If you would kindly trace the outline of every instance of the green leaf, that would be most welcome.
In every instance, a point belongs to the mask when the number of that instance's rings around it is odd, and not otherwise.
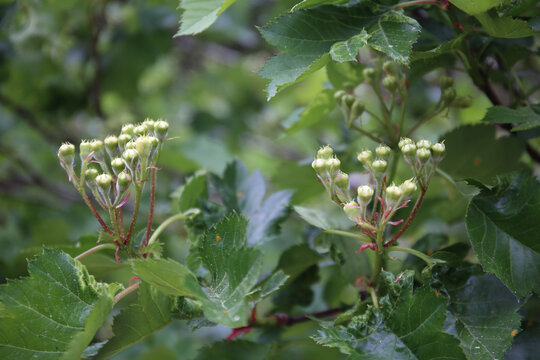
[[[490,125],[477,125],[475,126],[462,126],[448,133],[441,138],[445,140],[447,152],[447,156],[441,163],[440,167],[454,178],[459,180],[469,178],[477,179],[486,184],[492,184],[496,175],[514,170],[519,169],[519,160],[524,150],[524,144],[518,137],[508,137],[499,139],[495,139],[495,128]]]
[[[304,0],[294,6],[291,10],[291,12],[297,11],[298,10],[305,9],[321,5],[342,4],[346,3],[350,0]]]
[[[300,10],[280,17],[261,28],[259,30],[267,42],[284,52],[269,60],[259,74],[270,81],[267,91],[270,99],[281,89],[296,82],[305,76],[319,69],[329,61],[329,53],[335,43],[344,42],[346,44],[336,45],[335,51],[352,45],[351,52],[358,48],[364,39],[372,48],[383,52],[400,63],[407,63],[412,47],[420,32],[420,25],[413,19],[406,16],[401,12],[391,10],[384,12],[378,7],[371,8],[370,4],[363,3],[353,7],[333,6],[322,6],[305,10]],[[334,55],[341,61],[345,61],[345,55],[342,50]],[[352,40],[347,44],[348,39]]]
[[[333,44],[330,50],[330,54],[333,60],[340,63],[350,61],[357,61],[357,57],[359,50],[363,47],[367,45],[369,36],[364,29],[360,34],[355,35],[347,40],[345,41],[337,42]]]
[[[498,6],[501,4],[501,0],[477,0],[473,1],[467,0],[450,0],[451,3],[463,11],[471,15],[482,13],[490,9]]]
[[[176,190],[171,196],[173,199],[173,204],[172,206],[176,212],[184,212],[192,208],[201,208],[200,199],[202,198],[206,199],[208,197],[207,182],[206,180],[207,176],[206,172],[198,172],[188,179],[185,184]]]
[[[0,358],[9,359],[78,359],[108,316],[114,304],[114,295],[121,287],[117,284],[105,284],[96,282],[93,276],[89,275],[85,267],[64,253],[54,250],[44,249],[43,254],[28,263],[29,277],[17,280],[11,280],[6,284],[0,286],[0,302],[3,306],[0,310]]]
[[[260,283],[255,288],[250,295],[251,297],[251,301],[258,302],[262,300],[278,290],[283,286],[289,277],[282,270],[278,270],[271,275]]]
[[[206,29],[213,24],[219,15],[235,2],[235,0],[181,0],[179,8],[183,10],[181,18],[181,25],[179,30],[175,36],[192,35],[199,33]]]
[[[99,352],[98,359],[108,359],[113,355],[145,338],[145,337],[162,328],[172,321],[171,312],[172,302],[170,297],[152,288],[144,282],[140,284],[138,300],[137,304],[131,305],[123,310],[114,318],[113,329],[115,335],[107,342]]]
[[[516,109],[512,109],[504,106],[496,106],[489,108],[486,114],[482,120],[494,124],[500,124],[509,123],[516,124],[512,129],[513,132],[520,131],[529,130],[540,126],[540,113],[539,115],[540,108],[537,104],[531,106],[527,106]]]
[[[289,190],[284,190],[272,194],[266,198],[257,212],[250,217],[247,235],[249,245],[261,243],[266,240],[273,234],[279,233],[280,227],[280,223],[284,221],[288,216],[290,211],[289,206],[293,192]]]
[[[406,271],[398,281],[391,273],[383,272],[383,281],[389,293],[380,299],[380,308],[369,307],[364,314],[353,317],[347,326],[341,325],[324,324],[318,335],[314,337],[317,342],[326,346],[337,347],[344,353],[351,355],[348,359],[416,359],[425,360],[438,358],[451,359],[466,359],[456,339],[450,335],[442,332],[442,328],[446,318],[448,299],[437,294],[434,290],[427,288],[418,289],[413,293],[413,284],[414,272]]]
[[[324,230],[329,229],[335,228],[339,229],[343,228],[347,228],[351,226],[351,222],[346,217],[340,208],[339,211],[334,211],[338,208],[332,208],[333,211],[326,211],[317,209],[309,208],[298,206],[294,206],[295,212],[299,214],[306,222],[316,227]]]
[[[336,107],[336,103],[333,97],[333,91],[331,90],[325,89],[314,97],[312,101],[307,106],[298,116],[296,121],[291,124],[290,123],[285,132],[289,135],[295,132],[315,124],[322,120]]]
[[[498,276],[508,288],[520,296],[524,296],[533,291],[540,292],[540,242],[537,241],[540,230],[540,185],[535,177],[522,173],[515,173],[500,178],[497,186],[492,189],[484,188],[481,193],[473,198],[469,207],[466,218],[467,230],[474,250],[481,264],[485,270]]]
[[[451,299],[449,310],[455,321],[452,325],[466,355],[471,359],[485,360],[502,359],[512,342],[512,331],[520,328],[520,317],[517,311],[520,305],[515,297],[495,276],[486,274],[479,276],[472,276],[463,284],[456,284],[455,279],[445,284]]]
[[[202,348],[199,352],[196,358],[199,360],[253,360],[257,359],[264,360],[272,348],[272,344],[261,344],[243,340],[236,340],[229,342],[223,341],[215,343],[207,347]]]
[[[507,38],[518,38],[531,36],[537,34],[526,21],[509,17],[499,17],[495,14],[489,13],[476,14],[476,17],[488,34],[494,37]]]
[[[413,62],[422,59],[424,60],[434,58],[444,54],[458,50],[460,50],[462,45],[465,40],[470,34],[466,32],[464,32],[454,39],[443,42],[434,48],[426,51],[415,51],[411,56]]]
[[[362,73],[363,67],[361,64],[350,62],[341,63],[333,62],[329,62],[326,67],[326,71],[328,79],[331,82],[334,89],[342,89],[345,82],[346,83],[360,84],[363,80],[363,75]]]
[[[538,340],[540,337],[540,324],[536,323],[531,325],[518,334],[515,339],[510,350],[506,354],[505,360],[511,360],[515,359],[526,360],[534,360],[538,355]]]
[[[139,259],[132,262],[135,274],[144,281],[149,283],[165,294],[176,296],[190,296],[198,298],[205,298],[205,294],[202,291],[195,275],[185,266],[171,259]]]

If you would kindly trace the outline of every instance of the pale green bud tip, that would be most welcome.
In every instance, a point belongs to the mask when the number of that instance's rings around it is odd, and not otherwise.
[[[403,182],[400,187],[402,192],[404,196],[408,196],[415,192],[417,190],[417,186],[413,180],[407,180]]]
[[[147,131],[148,133],[148,128],[143,124],[139,124],[141,125],[136,126],[133,131],[135,135],[140,136],[146,135]]]
[[[126,134],[121,134],[118,138],[118,142],[119,142],[121,146],[123,146],[129,142],[132,138],[130,135]]]
[[[416,144],[417,149],[424,148],[428,149],[431,148],[431,142],[429,140],[421,139],[423,140],[419,140]]]
[[[122,157],[124,159],[127,161],[131,161],[137,158],[139,154],[138,154],[137,150],[133,149],[128,149],[123,152]]]
[[[384,158],[385,158],[389,157],[391,152],[391,148],[386,145],[382,144],[376,148],[376,152],[377,156]]]
[[[327,161],[323,159],[317,158],[319,159],[315,159],[312,163],[312,167],[317,171],[321,171],[325,170],[327,165]]]
[[[386,190],[386,196],[388,201],[392,203],[398,202],[403,194],[403,193],[399,186],[391,185]]]
[[[332,158],[333,154],[333,149],[329,146],[328,145],[319,149],[317,153],[317,158],[325,159],[329,160],[328,159]]]
[[[431,149],[435,156],[442,156],[446,153],[446,149],[444,143],[436,143],[432,145]]]
[[[154,127],[156,134],[161,137],[166,136],[167,132],[169,128],[169,124],[167,121],[161,120],[157,120],[159,121],[155,122]]]
[[[410,143],[411,144],[405,144],[401,149],[402,153],[407,156],[414,156],[416,152],[416,147],[414,144]]]
[[[348,189],[349,185],[349,175],[346,173],[342,172],[341,171],[336,180],[336,184],[341,188]]]
[[[121,134],[126,134],[132,136],[133,134],[134,128],[135,128],[133,124],[127,124],[123,125],[121,130]]]
[[[334,99],[339,103],[341,100],[343,96],[347,94],[347,92],[343,90],[340,90],[334,93]]]
[[[85,140],[83,140],[80,144],[79,148],[80,150],[80,156],[84,161],[93,150],[92,144],[89,142]]]
[[[382,84],[385,88],[392,92],[395,91],[398,85],[398,82],[395,76],[391,75],[388,75],[383,79]]]
[[[387,167],[387,161],[378,159],[380,160],[376,160],[372,163],[372,167],[375,172],[379,173],[383,173],[386,171]]]
[[[125,143],[125,148],[128,149],[135,149],[136,143],[134,140],[129,141],[126,145]]]
[[[112,181],[112,177],[108,174],[101,174],[97,176],[95,180],[98,185],[99,186],[104,189],[106,189],[110,186]]]
[[[404,146],[408,144],[414,144],[414,143],[410,138],[402,137],[399,142],[398,145],[398,146],[401,150],[403,147]]]
[[[332,159],[327,160],[327,163],[331,170],[332,169],[337,169],[339,168],[341,164],[340,160],[336,158],[332,158]]]
[[[429,149],[423,148],[419,148],[421,149],[418,149],[416,154],[417,154],[418,159],[423,163],[427,161],[430,157],[431,156],[431,152]]]
[[[357,190],[358,197],[361,202],[369,202],[373,196],[374,192],[373,188],[367,185],[363,185],[358,187]]]
[[[123,160],[120,158],[116,158],[111,161],[111,165],[113,169],[117,172],[121,171],[125,168],[125,164]]]
[[[369,165],[371,162],[373,155],[371,151],[369,150],[364,150],[357,155],[357,158],[359,162],[365,165]]]
[[[69,143],[66,142],[61,145],[58,152],[58,156],[61,156],[65,158],[72,158],[74,155],[75,151],[75,147],[73,144]]]
[[[143,123],[143,124],[149,131],[153,131],[155,126],[155,121],[151,119],[147,118]]]
[[[148,155],[151,151],[154,143],[151,138],[151,137],[147,136],[143,136],[138,138],[137,138],[135,142],[135,148],[140,155],[144,157],[144,156]]]
[[[98,175],[99,174],[97,170],[92,168],[91,169],[87,169],[85,172],[85,177],[87,181],[93,181]]]
[[[348,217],[352,219],[355,219],[360,216],[359,211],[359,204],[354,201],[353,201],[346,203],[343,207],[343,209],[345,213]]]
[[[103,141],[99,140],[92,140],[91,145],[92,151],[96,152],[96,153],[102,150],[103,146]]]
[[[104,143],[106,147],[110,150],[111,150],[117,147],[118,143],[118,138],[115,136],[109,136],[105,138]]]
[[[130,185],[132,179],[130,175],[126,172],[121,172],[118,176],[117,181],[118,185],[123,189]]]

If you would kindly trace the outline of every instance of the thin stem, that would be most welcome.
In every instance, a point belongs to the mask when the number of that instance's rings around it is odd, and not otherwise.
[[[385,126],[388,130],[388,124],[382,120],[382,119],[369,109],[365,108],[364,111],[377,121],[382,125]]]
[[[375,285],[381,272],[382,266],[382,254],[377,251],[376,253],[375,251],[375,261],[374,261],[372,273],[370,281],[371,286]]]
[[[366,136],[378,144],[383,142],[381,139],[375,136],[363,129],[354,123],[350,125],[350,129],[351,128],[357,131]]]
[[[116,249],[116,245],[112,244],[102,244],[94,247],[80,254],[73,259],[78,260],[79,260],[95,252],[105,249]]]
[[[106,232],[112,235],[114,235],[113,231],[110,229],[101,217],[93,205],[90,201],[83,187],[85,185],[81,186],[83,188],[80,192],[83,199],[86,204],[90,209],[100,224]]]
[[[132,218],[128,233],[125,239],[125,244],[129,243],[138,214],[139,209],[140,205],[141,192],[141,188],[137,184],[136,189],[136,196],[134,212]]]
[[[359,234],[341,230],[333,229],[328,229],[324,230],[324,233],[339,235],[346,237],[357,239],[367,243],[372,243],[371,239],[368,237],[364,235]]]
[[[116,296],[114,300],[114,304],[116,304],[122,299],[129,294],[139,288],[141,282],[140,281],[138,282],[133,284],[129,286],[117,295]]]
[[[375,289],[372,287],[368,287],[367,289],[371,296],[372,301],[375,308],[379,308],[378,301]]]
[[[433,263],[432,259],[427,255],[419,251],[410,248],[398,246],[392,246],[388,248],[388,251],[399,251],[406,252],[415,256],[421,259],[426,262],[430,267]]]
[[[403,233],[408,227],[416,215],[417,212],[422,203],[424,196],[426,192],[426,189],[421,189],[421,192],[409,216],[398,232],[394,236],[390,241],[385,244],[384,243],[384,247],[387,247],[396,241]]]
[[[156,241],[159,236],[164,229],[168,226],[174,222],[179,220],[183,220],[189,217],[200,213],[199,209],[190,209],[185,212],[177,214],[172,216],[167,219],[157,228],[149,239],[147,245],[149,245]]]
[[[421,5],[425,5],[430,4],[437,5],[443,9],[446,7],[437,0],[413,0],[415,1],[411,1],[398,4],[393,7],[393,9],[400,9],[412,6]]]
[[[146,234],[144,244],[146,247],[148,244],[151,231],[154,208],[155,194],[156,173],[156,169],[152,167],[151,172],[151,191],[150,204]]]

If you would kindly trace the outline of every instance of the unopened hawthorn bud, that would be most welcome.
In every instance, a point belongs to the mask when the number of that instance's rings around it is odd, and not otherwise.
[[[391,61],[385,61],[383,65],[383,70],[388,73],[392,74],[396,74],[397,72],[397,67],[395,62]]]
[[[352,106],[351,111],[352,114],[354,118],[357,118],[361,116],[365,109],[365,105],[358,100],[355,100]]]
[[[456,92],[454,88],[453,87],[449,87],[444,90],[442,94],[442,98],[446,104],[452,103],[456,96]]]
[[[140,124],[135,127],[133,131],[134,135],[139,136],[143,136],[147,134],[148,130],[146,126],[142,124]]]
[[[91,182],[94,181],[99,174],[98,170],[93,168],[89,168],[91,169],[87,169],[84,174],[85,175],[85,179],[87,182]]]
[[[118,189],[121,193],[127,190],[131,183],[132,178],[131,178],[130,174],[124,171],[120,173],[119,172],[117,179],[117,183]]]
[[[343,210],[347,216],[355,221],[358,221],[356,220],[360,215],[360,209],[359,204],[354,201],[352,201],[347,203],[343,206]]]
[[[92,140],[91,144],[92,152],[93,150],[95,154],[99,154],[103,148],[103,141],[99,140]]]
[[[125,145],[125,149],[135,149],[136,147],[136,140],[132,140],[130,141]]]
[[[382,144],[381,144],[375,149],[377,156],[378,156],[386,160],[387,160],[391,153],[391,148],[386,145]]]
[[[444,157],[446,153],[446,149],[444,143],[434,143],[431,148],[433,155],[433,159],[437,162],[441,161]]]
[[[387,167],[387,161],[379,159],[374,161],[373,160],[372,167],[376,174],[382,174],[386,171]]]
[[[74,161],[75,147],[73,144],[67,142],[63,144],[59,147],[58,153],[58,157],[64,162],[68,165],[72,165],[73,161]]]
[[[349,175],[346,173],[342,172],[341,171],[336,180],[336,184],[339,188],[345,190],[343,191],[348,191],[349,187]]]
[[[396,77],[392,75],[388,75],[383,79],[382,84],[388,91],[393,92],[397,89],[398,85],[398,82]]]
[[[421,148],[417,150],[416,154],[420,162],[423,163],[427,162],[431,156],[431,152],[429,149],[423,148]]]
[[[108,174],[99,174],[95,179],[97,185],[104,190],[108,190],[110,188],[112,181],[112,177]]]
[[[399,148],[402,149],[404,145],[409,144],[414,144],[414,141],[413,143],[412,139],[406,137],[402,137],[399,142],[398,145]]]
[[[145,159],[151,152],[153,147],[153,143],[152,139],[148,136],[144,136],[137,138],[135,142],[135,148],[140,156]]]
[[[147,130],[151,132],[155,131],[154,130],[155,125],[155,121],[151,119],[147,118],[143,123],[144,126],[146,126]]]
[[[440,80],[441,88],[444,89],[448,88],[453,86],[454,83],[453,78],[446,76],[441,76]]]
[[[138,154],[137,150],[133,149],[128,149],[124,151],[122,155],[122,158],[128,162],[130,162],[138,158],[139,154]]]
[[[85,161],[92,152],[92,144],[89,142],[85,140],[84,140],[80,143],[79,150],[80,148],[80,153],[81,161]]]
[[[370,83],[374,81],[376,76],[376,71],[375,69],[370,67],[367,67],[363,69],[362,73],[365,81],[369,82]]]
[[[368,204],[370,202],[374,192],[373,188],[367,185],[363,185],[358,187],[357,190],[358,199],[359,203],[363,205],[364,206]]]
[[[338,170],[341,164],[340,160],[336,158],[332,158],[332,159],[327,160],[327,163],[331,171],[334,171]]]
[[[341,101],[343,97],[344,96],[348,93],[347,92],[343,90],[339,90],[334,93],[334,100],[339,104],[341,104]]]
[[[431,142],[429,140],[423,139],[421,140],[419,140],[416,144],[417,149],[423,148],[430,149],[431,147]]]
[[[104,143],[107,149],[111,152],[117,149],[118,145],[118,138],[115,136],[109,136],[105,138]]]
[[[132,136],[131,136],[127,134],[121,134],[118,138],[118,142],[121,148],[124,148],[128,142],[129,142],[132,140]]]
[[[472,102],[472,97],[467,95],[468,96],[462,96],[457,98],[452,102],[451,106],[457,108],[466,108],[471,106]]]
[[[124,170],[125,166],[125,165],[124,161],[120,158],[116,158],[111,161],[111,166],[116,175],[117,174]]]
[[[367,167],[370,167],[371,165],[371,161],[373,157],[373,155],[371,151],[369,150],[365,150],[361,152],[357,155],[357,157],[358,161]]]
[[[356,99],[355,96],[350,94],[347,94],[342,97],[342,104],[348,108],[350,108],[354,103]]]
[[[392,185],[386,188],[386,196],[387,204],[391,207],[392,207],[399,202],[403,194],[402,190],[398,186]]]
[[[416,152],[416,146],[412,143],[408,144],[405,144],[401,149],[402,153],[406,156],[408,157],[412,157],[415,156]]]
[[[157,137],[160,141],[163,141],[166,137],[168,132],[169,124],[169,123],[163,120],[159,120],[155,122],[154,126],[154,130]]]
[[[417,186],[414,181],[415,180],[405,180],[400,186],[403,196],[407,197],[411,195],[417,190]]]
[[[123,125],[121,130],[121,134],[125,134],[130,136],[130,137],[134,135],[134,131],[133,133],[135,126],[132,124],[127,124]]]
[[[316,171],[320,173],[325,171],[328,169],[327,160],[318,158],[319,159],[315,159],[312,163],[312,166],[315,170]]]
[[[324,159],[326,160],[331,159],[334,153],[333,154],[333,149],[329,146],[328,145],[319,149],[317,153],[317,158]]]

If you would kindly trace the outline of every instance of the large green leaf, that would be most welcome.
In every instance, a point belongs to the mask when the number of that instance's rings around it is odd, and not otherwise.
[[[113,331],[114,335],[103,347],[99,352],[98,359],[108,359],[113,355],[143,339],[147,336],[167,325],[172,319],[171,314],[172,302],[170,297],[152,288],[147,283],[142,283],[139,288],[138,303],[125,308],[121,313],[114,318]]]
[[[0,286],[0,358],[7,359],[79,359],[81,355],[105,320],[113,307],[114,295],[121,287],[116,284],[105,284],[96,282],[93,276],[89,275],[85,267],[64,253],[54,250],[44,249],[42,255],[29,262],[28,267],[29,277],[18,280],[11,280],[6,284]]]
[[[477,0],[473,1],[467,0],[450,0],[451,3],[463,11],[469,14],[473,15],[481,13],[498,6],[501,4],[501,0]]]
[[[199,360],[218,360],[216,359],[225,360],[264,360],[269,353],[272,347],[270,344],[263,344],[242,340],[237,340],[230,342],[223,341],[214,343],[210,346],[202,348],[199,352],[196,358]]]
[[[179,8],[183,10],[180,29],[175,36],[190,35],[200,33],[214,23],[218,16],[230,6],[236,0],[181,0]]]
[[[392,274],[383,272],[383,280],[388,290],[388,294],[380,299],[380,308],[369,307],[363,315],[356,316],[345,326],[326,323],[315,338],[317,342],[326,346],[337,347],[344,353],[351,355],[348,359],[427,359],[443,358],[448,359],[466,359],[457,340],[452,336],[441,331],[446,318],[448,299],[439,295],[435,291],[428,288],[423,288],[416,290],[413,295],[413,279],[415,274],[411,271],[406,271],[398,281]]]
[[[497,186],[491,189],[486,188],[482,189],[481,193],[472,199],[466,217],[467,230],[474,250],[483,268],[487,271],[495,274],[504,282],[507,287],[520,296],[524,296],[532,291],[540,292],[540,243],[538,239],[540,228],[540,186],[537,179],[524,173],[515,173],[500,178]]]
[[[512,131],[520,131],[529,130],[540,126],[540,106],[536,105],[527,106],[516,109],[512,109],[504,106],[496,106],[489,108],[486,114],[482,120],[494,124],[501,124],[510,123],[515,125],[512,129]]]
[[[297,81],[302,77],[322,67],[328,62],[331,49],[335,46],[333,53],[336,59],[340,61],[346,61],[351,56],[346,56],[348,49],[355,53],[364,41],[374,49],[383,52],[400,63],[408,63],[412,47],[420,32],[420,25],[413,19],[406,16],[401,12],[392,10],[383,11],[378,7],[373,7],[369,4],[364,3],[355,6],[349,7],[327,5],[294,12],[280,17],[263,27],[259,29],[266,41],[284,52],[269,60],[259,74],[270,81],[267,91],[270,98],[283,88]]]
[[[305,9],[321,5],[340,4],[342,4],[347,2],[350,0],[303,0],[294,6],[291,10],[292,12],[298,10]]]
[[[464,283],[458,283],[453,279],[445,284],[451,299],[449,310],[452,315],[452,330],[461,342],[461,347],[470,359],[485,360],[501,359],[512,343],[513,331],[520,328],[520,316],[516,313],[520,306],[515,296],[493,275],[486,274],[479,276],[472,276]]]
[[[500,17],[496,14],[491,12],[478,14],[475,16],[488,34],[494,37],[507,38],[518,38],[532,36],[536,33],[526,21],[510,17]]]
[[[474,178],[485,183],[493,183],[496,175],[514,170],[519,169],[519,160],[524,150],[524,146],[523,141],[516,137],[509,137],[498,139],[495,138],[495,128],[490,125],[478,125],[476,126],[462,126],[442,136],[445,141],[447,151],[447,155],[441,164],[441,168],[456,179]]]
[[[465,40],[470,34],[465,32],[455,38],[441,43],[439,45],[432,49],[424,51],[415,51],[411,56],[413,62],[422,59],[422,60],[434,58],[446,53],[455,51],[460,50],[462,45]]]

